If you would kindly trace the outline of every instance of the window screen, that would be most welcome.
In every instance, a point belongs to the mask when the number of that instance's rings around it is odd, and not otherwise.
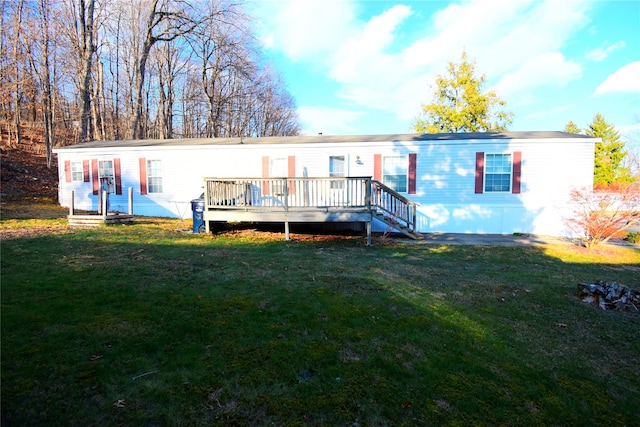
[[[511,154],[485,154],[485,192],[509,192],[511,189],[511,183],[512,163]]]

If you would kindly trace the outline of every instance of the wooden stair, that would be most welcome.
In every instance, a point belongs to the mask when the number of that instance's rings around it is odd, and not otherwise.
[[[68,215],[67,217],[69,227],[97,227],[104,224],[108,225],[115,224],[132,224],[135,220],[134,215],[120,214],[110,214],[106,216],[98,215]]]
[[[384,223],[393,229],[415,240],[423,240],[424,236],[420,232],[413,230],[397,221],[394,217],[384,213],[380,212],[374,212],[373,217]]]
[[[387,225],[392,229],[397,231],[413,239],[419,240],[425,238],[417,230],[417,203],[404,196],[388,186],[377,180],[372,180],[371,201],[371,205],[372,217],[377,219]]]

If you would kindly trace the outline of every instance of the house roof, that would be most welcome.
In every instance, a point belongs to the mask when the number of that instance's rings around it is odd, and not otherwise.
[[[330,136],[320,135],[252,138],[206,138],[164,139],[94,141],[57,148],[55,151],[94,148],[139,147],[199,146],[217,146],[242,144],[249,145],[274,144],[311,144],[334,143],[379,142],[444,141],[497,140],[519,140],[542,139],[579,139],[583,138],[594,139],[590,136],[554,131],[534,131],[530,132],[501,132],[467,133],[417,134],[348,135],[340,135]]]

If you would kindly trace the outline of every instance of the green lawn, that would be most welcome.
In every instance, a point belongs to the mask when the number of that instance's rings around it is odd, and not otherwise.
[[[139,219],[135,225],[104,227],[93,230],[68,230],[61,218],[13,219],[4,216],[0,228],[7,233],[1,243],[2,325],[2,426],[90,425],[332,425],[353,426],[414,425],[640,425],[640,313],[605,311],[579,301],[576,282],[610,280],[640,290],[640,250],[611,248],[590,252],[571,246],[530,247],[444,246],[407,243],[367,246],[363,237],[327,239],[304,236],[289,242],[251,231],[213,236],[190,235],[173,232],[173,220]]]

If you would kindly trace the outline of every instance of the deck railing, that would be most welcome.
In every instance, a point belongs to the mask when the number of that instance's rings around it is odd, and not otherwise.
[[[396,224],[412,232],[416,232],[416,203],[396,192],[389,187],[368,177],[332,177],[326,178],[295,177],[285,178],[205,178],[205,210],[239,209],[250,210],[281,210],[288,211],[293,210],[316,209],[342,210],[355,209],[368,211],[377,214],[390,224]]]
[[[231,179],[205,178],[205,209],[237,209],[243,207],[247,209],[282,208],[286,210],[297,208],[365,208],[370,206],[371,194],[371,179],[367,177],[352,177],[306,178],[245,178]]]
[[[414,233],[416,232],[417,212],[417,203],[414,202],[398,193],[394,190],[380,182],[372,180],[372,199],[371,203],[376,212],[381,214],[387,218],[389,222],[395,222],[404,227],[409,231]]]

